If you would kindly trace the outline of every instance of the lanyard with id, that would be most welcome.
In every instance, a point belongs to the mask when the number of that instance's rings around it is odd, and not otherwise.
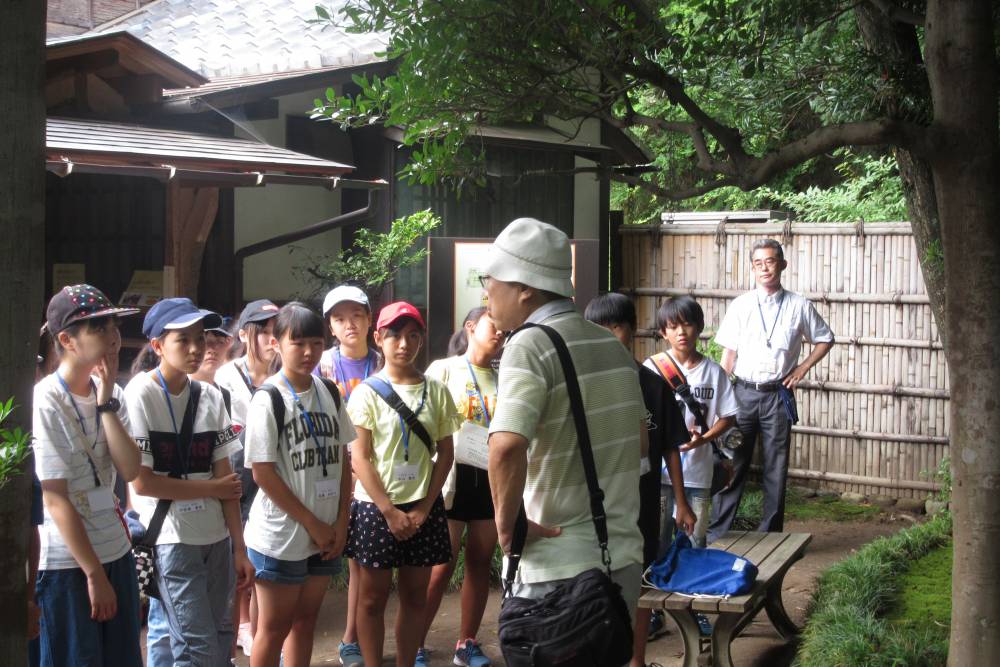
[[[311,415],[306,409],[299,396],[284,373],[281,373],[281,377],[292,396],[294,402],[305,420],[309,434],[313,440],[316,449],[316,453],[321,463],[323,478],[315,481],[315,494],[318,499],[336,498],[339,494],[339,479],[328,479],[326,448],[320,443],[317,431]],[[313,381],[313,388],[316,393],[316,398],[322,411],[322,400],[315,381]]]
[[[176,420],[169,391],[165,379],[158,367],[156,372],[160,386],[164,396],[175,435],[176,454],[181,466],[180,472],[183,479],[187,479],[190,467],[191,443],[186,443],[186,447],[182,447],[181,437]],[[189,500],[174,500],[174,507],[179,514],[184,514],[206,510],[206,504],[204,499],[193,499]]]
[[[95,429],[93,446],[87,442],[87,430],[84,418],[67,384],[57,371],[56,376],[70,401],[73,407],[83,434],[81,444],[90,466],[93,477],[95,488],[87,492],[88,505],[92,513],[115,508],[115,500],[110,488],[102,483],[95,461],[96,449],[100,434],[100,414],[95,412]],[[97,388],[92,378],[89,384],[94,393],[96,405],[97,397]]]
[[[785,296],[784,291],[778,303],[778,309],[769,331],[766,325],[761,304],[759,298],[757,299],[758,310],[762,325],[764,335],[766,336],[765,341],[768,349],[772,348],[771,340],[777,324],[780,319],[780,316]]]
[[[408,428],[402,415],[398,415],[401,430],[404,449],[404,463],[394,465],[394,479],[398,482],[408,482],[417,481],[419,474],[419,465],[409,463],[409,444],[412,431]],[[427,394],[427,387],[428,383],[426,379],[424,381],[420,404],[413,412],[414,416],[418,417],[425,405]]]
[[[489,410],[471,362],[466,358],[467,365],[476,394],[482,408],[486,427],[469,421],[464,422],[455,437],[455,462],[485,470],[488,462],[488,427],[491,421]]]

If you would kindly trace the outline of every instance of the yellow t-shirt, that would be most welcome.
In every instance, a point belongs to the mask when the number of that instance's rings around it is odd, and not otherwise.
[[[417,466],[416,479],[409,481],[397,481],[394,467],[406,463],[403,432],[399,415],[370,387],[362,382],[352,393],[348,405],[348,412],[354,425],[372,432],[373,464],[392,503],[399,504],[421,500],[427,495],[433,464],[433,453],[416,434],[409,434],[408,463]],[[440,381],[425,377],[425,382],[411,385],[390,384],[406,405],[417,414],[419,420],[434,441],[435,448],[437,442],[449,436],[460,427],[462,420],[446,387]],[[355,499],[373,502],[359,479],[355,488]],[[424,405],[420,408],[426,382],[427,387]],[[389,381],[383,372],[377,376]]]

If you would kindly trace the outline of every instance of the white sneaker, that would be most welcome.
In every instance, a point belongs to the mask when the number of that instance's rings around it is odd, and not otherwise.
[[[252,648],[253,638],[250,629],[250,622],[245,623],[241,623],[238,628],[236,640],[237,646],[241,647],[243,652],[246,657],[250,657]]]

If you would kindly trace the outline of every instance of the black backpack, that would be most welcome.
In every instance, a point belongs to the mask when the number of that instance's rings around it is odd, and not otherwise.
[[[269,395],[278,430],[279,436],[285,426],[285,405],[283,397],[278,387],[272,384],[265,384],[254,389],[254,394],[263,391]],[[334,402],[336,410],[339,414],[341,403],[341,396],[335,383],[330,378],[320,377],[319,379],[326,387]]]

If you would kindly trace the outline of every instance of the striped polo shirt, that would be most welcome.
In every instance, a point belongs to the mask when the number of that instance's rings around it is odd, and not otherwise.
[[[568,578],[592,567],[603,567],[590,512],[586,482],[578,448],[576,432],[561,363],[547,335],[538,328],[519,331],[506,343],[499,370],[499,392],[490,431],[519,433],[529,441],[527,479],[523,497],[528,518],[544,526],[563,528],[559,537],[535,540],[525,548],[517,575],[520,582],[529,584]],[[636,523],[639,509],[640,425],[646,415],[635,364],[627,350],[605,329],[582,318],[570,300],[556,300],[537,309],[527,321],[549,325],[566,340],[579,380],[600,487],[604,490],[613,570],[642,562],[642,539]]]

